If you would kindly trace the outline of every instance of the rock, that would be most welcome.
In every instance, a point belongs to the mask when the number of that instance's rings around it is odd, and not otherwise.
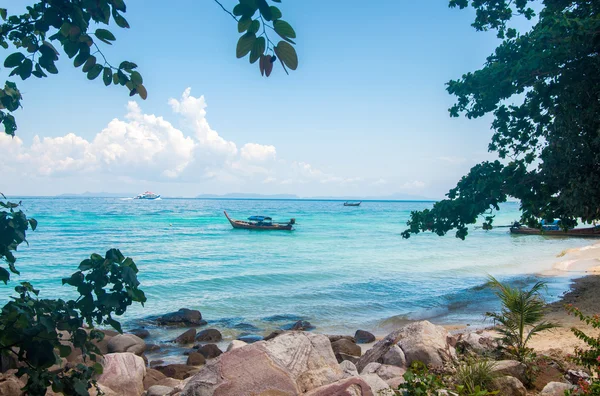
[[[240,348],[246,345],[248,345],[246,342],[238,340],[234,340],[228,345],[227,349],[227,353],[228,352],[235,349]]]
[[[154,344],[146,344],[146,351],[149,352],[160,350],[162,348],[158,345]]]
[[[156,318],[156,322],[161,325],[176,326],[196,325],[197,326],[206,324],[207,322],[203,320],[200,311],[183,308],[175,312],[169,313]]]
[[[564,396],[566,391],[576,389],[576,386],[570,384],[558,382],[550,382],[541,390],[540,396]]]
[[[143,381],[143,385],[146,390],[150,387],[154,385],[158,385],[160,381],[166,377],[164,374],[159,371],[152,368],[147,368],[146,370],[146,374],[144,377]]]
[[[132,334],[142,339],[144,339],[150,336],[150,335],[149,331],[143,328],[138,328],[128,331],[129,334]]]
[[[338,362],[348,361],[351,362],[356,365],[359,359],[359,357],[358,356],[350,355],[342,353],[338,353],[334,355],[337,357],[335,358],[339,361]]]
[[[362,352],[361,348],[356,344],[346,339],[341,339],[331,344],[332,349],[339,363],[344,360],[338,354],[342,354],[360,357]]]
[[[331,343],[335,342],[341,339],[346,339],[354,343],[356,343],[356,341],[353,336],[343,335],[328,335],[328,337]]]
[[[395,394],[388,384],[376,374],[372,373],[370,374],[361,374],[360,376],[370,387],[372,392],[377,395],[388,395],[394,396]]]
[[[247,323],[239,323],[235,325],[232,328],[249,332],[257,332],[261,330],[257,327],[251,324]]]
[[[398,377],[402,377],[406,371],[405,369],[395,366],[384,364],[382,364],[375,372],[379,377],[385,381]]]
[[[371,333],[367,331],[361,330],[357,330],[354,337],[356,341],[357,344],[364,344],[373,342],[376,340],[375,336]]]
[[[169,364],[171,365],[159,366],[153,367],[157,370],[163,373],[165,376],[181,380],[193,375],[199,370],[195,367],[182,364]]]
[[[164,365],[164,360],[158,359],[159,360],[154,360],[149,362],[149,366],[152,367],[163,365]]]
[[[310,322],[302,320],[297,321],[297,322],[285,325],[281,327],[282,330],[301,331],[307,331],[312,330],[315,328]]]
[[[104,334],[104,338],[100,341],[96,340],[92,341],[99,349],[103,355],[109,353],[108,348],[108,343],[114,336],[119,335],[121,334],[117,332],[110,330],[101,330]],[[69,360],[69,357],[67,357],[67,360]]]
[[[573,384],[577,384],[582,380],[588,380],[590,376],[585,372],[581,370],[568,370],[567,373],[567,377],[569,381]]]
[[[196,336],[196,341],[201,342],[209,342],[213,343],[218,342],[222,340],[222,334],[216,329],[207,329],[200,331]]]
[[[178,380],[173,378],[167,377],[163,379],[156,385],[159,385],[174,388],[179,387],[183,380]],[[187,377],[190,378],[192,377]]]
[[[383,362],[385,356],[394,345],[398,346],[405,356],[406,365],[410,365],[414,361],[420,361],[427,365],[441,366],[448,362],[454,361],[456,357],[455,349],[447,342],[450,335],[447,330],[441,326],[437,326],[427,321],[420,321],[405,326],[389,334],[383,339],[379,341],[358,360],[357,369],[362,370],[369,362]],[[395,350],[392,355],[388,355],[388,364],[393,361],[393,357],[397,359],[395,365],[401,363],[399,351]]]
[[[250,344],[263,340],[263,337],[259,335],[249,334],[243,334],[245,335],[240,335],[237,339],[237,340],[242,341],[248,344]]]
[[[132,334],[119,334],[109,339],[107,346],[108,353],[117,353],[130,352],[140,356],[142,355],[146,348],[145,342],[140,338]]]
[[[111,353],[104,356],[104,367],[102,375],[98,379],[98,383],[104,385],[112,390],[118,395],[128,396],[129,395],[141,395],[144,390],[144,386],[143,381],[146,373],[146,369],[142,358],[130,352],[123,353]]]
[[[200,346],[197,351],[201,354],[206,358],[209,359],[214,358],[222,354],[223,352],[214,344],[205,344],[207,345]]]
[[[400,385],[401,384],[405,383],[405,380],[403,376],[399,376],[401,377],[395,377],[384,381],[393,389],[398,389]]]
[[[488,332],[470,332],[466,333],[460,334],[456,342],[456,348],[463,351],[473,351],[477,353],[482,353],[488,351],[495,350],[498,346],[498,342],[492,334]]]
[[[494,379],[490,387],[492,391],[498,390],[502,396],[526,396],[527,393],[525,388],[521,381],[514,377],[510,376],[502,376]]]
[[[232,350],[208,362],[188,383],[182,392],[182,396],[211,395],[245,395],[258,394],[297,395],[342,379],[344,373],[336,361],[329,341],[326,336],[303,332],[289,332],[268,341],[263,341]]]
[[[359,375],[355,365],[351,362],[345,360],[340,363],[340,367],[344,373],[343,376],[345,378],[351,377],[355,377]]]
[[[276,337],[286,332],[283,330],[275,330],[265,337],[264,338],[263,340],[267,341]]]
[[[403,351],[397,345],[393,345],[386,353],[382,358],[381,361],[383,364],[395,366],[404,368],[407,367],[406,358]]]
[[[204,356],[200,353],[196,352],[191,352],[188,357],[186,363],[186,365],[191,366],[197,366],[205,364],[206,361]]]
[[[21,380],[12,374],[6,374],[0,375],[0,396],[19,396],[25,394],[20,390],[26,385]]]
[[[170,395],[173,390],[173,388],[165,386],[159,385],[155,385],[147,389],[146,396],[166,396]]]
[[[526,367],[524,364],[514,360],[503,360],[499,361],[495,361],[492,371],[495,375],[506,376],[511,376],[516,378],[523,383],[525,380],[525,371]]]
[[[179,344],[190,344],[194,342],[196,335],[196,330],[194,329],[190,329],[182,333],[173,341]]]
[[[374,394],[371,390],[370,386],[360,377],[349,377],[327,385],[322,386],[304,394],[304,396],[374,396]]]

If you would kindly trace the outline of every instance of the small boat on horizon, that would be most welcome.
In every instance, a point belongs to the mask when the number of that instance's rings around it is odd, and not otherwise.
[[[152,200],[160,199],[161,196],[150,191],[147,191],[134,197],[133,199],[137,199]]]
[[[529,235],[554,236],[559,237],[600,237],[600,226],[584,228],[575,228],[564,230],[560,228],[557,222],[549,224],[542,224],[542,229],[521,226],[519,223],[515,222],[510,228],[510,234]]]
[[[347,201],[345,202],[344,202],[343,206],[351,206],[356,207],[361,206],[359,205],[363,202],[362,201],[358,202],[351,202]]]
[[[271,217],[265,216],[250,216],[247,221],[231,219],[225,210],[224,212],[226,217],[234,229],[244,229],[267,230],[284,230],[289,231],[293,230],[293,225],[295,224],[295,220],[293,217],[288,223],[274,223]]]

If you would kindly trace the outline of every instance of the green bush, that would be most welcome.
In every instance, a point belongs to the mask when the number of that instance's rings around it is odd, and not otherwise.
[[[576,336],[587,344],[588,348],[584,349],[579,347],[575,348],[575,352],[571,359],[577,364],[587,368],[595,375],[590,381],[580,381],[576,390],[572,392],[567,392],[566,395],[600,395],[600,335],[596,337],[589,336],[579,329],[571,328],[572,331]],[[569,313],[577,317],[582,321],[590,325],[595,329],[600,329],[600,315],[596,314],[592,316],[584,315],[579,309],[567,304],[566,308]]]
[[[498,392],[489,392],[485,390],[489,387],[496,376],[493,370],[496,363],[490,360],[478,359],[480,360],[470,360],[460,365],[457,370],[455,377],[457,384],[457,391],[462,396],[487,395],[495,394]]]

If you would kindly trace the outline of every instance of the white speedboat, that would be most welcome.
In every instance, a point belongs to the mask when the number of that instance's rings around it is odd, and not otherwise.
[[[160,198],[160,195],[149,191],[147,191],[134,197],[134,199],[140,199],[151,200],[155,200]]]

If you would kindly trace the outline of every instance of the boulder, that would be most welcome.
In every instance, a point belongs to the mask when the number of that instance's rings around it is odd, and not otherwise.
[[[372,373],[370,374],[361,374],[360,377],[370,386],[371,390],[374,394],[384,396],[382,395],[386,395],[394,396],[395,394],[388,384],[376,374]]]
[[[464,333],[459,335],[456,344],[456,348],[463,351],[472,351],[477,353],[481,353],[493,350],[498,347],[498,343],[495,337],[491,333],[483,331],[484,332],[472,332]]]
[[[152,367],[164,365],[164,360],[158,359],[159,360],[154,360],[149,362],[149,366]]]
[[[367,365],[361,372],[361,375],[366,374],[376,374],[385,381],[398,377],[402,377],[406,371],[405,369],[395,366],[394,366],[373,362]]]
[[[302,332],[289,332],[268,341],[263,341],[232,350],[208,362],[187,384],[182,392],[182,396],[212,395],[216,396],[227,395],[275,394],[283,396],[301,394],[342,379],[344,373],[336,361],[329,341],[326,336]]]
[[[550,382],[541,390],[540,396],[564,396],[566,391],[572,390],[576,389],[576,386],[567,383],[557,382]]]
[[[159,371],[152,368],[147,368],[146,370],[146,374],[144,377],[143,381],[143,385],[146,390],[150,387],[154,385],[158,385],[161,380],[165,378],[167,378],[164,374]]]
[[[0,375],[0,396],[19,396],[25,394],[20,390],[26,385],[21,380],[12,374],[5,373]]]
[[[261,329],[249,323],[237,323],[239,324],[235,324],[232,328],[248,332],[259,332]]]
[[[146,344],[146,350],[147,352],[151,352],[156,351],[161,349],[161,346],[156,344]]]
[[[578,384],[581,380],[585,380],[586,381],[590,378],[589,374],[581,370],[573,370],[571,369],[567,371],[567,377],[569,381],[573,384]]]
[[[138,328],[128,331],[129,334],[132,334],[142,339],[144,339],[150,336],[150,335],[149,331],[143,328]]]
[[[346,360],[340,363],[340,367],[344,373],[343,376],[345,378],[351,377],[355,377],[359,376],[359,374],[357,370],[355,365],[351,362]]]
[[[173,390],[173,388],[165,386],[159,385],[155,385],[147,389],[146,396],[166,396],[170,395]]]
[[[456,359],[455,349],[448,342],[450,335],[447,330],[441,326],[437,326],[427,321],[420,321],[405,326],[389,334],[383,339],[379,341],[359,359],[357,366],[360,372],[369,362],[383,362],[385,357],[393,346],[397,346],[402,352],[405,358],[405,365],[409,365],[414,361],[420,361],[427,365],[441,366]],[[394,366],[401,364],[401,356],[398,350],[394,350],[386,359],[388,364],[395,360]]]
[[[330,344],[338,362],[344,361],[339,354],[349,355],[354,356],[360,357],[362,352],[361,348],[356,344],[346,339],[341,339]]]
[[[500,376],[493,380],[489,390],[494,391],[499,391],[502,396],[526,396],[527,392],[524,386],[521,381],[514,377],[510,376]]]
[[[101,341],[97,341],[97,340],[92,341],[99,349],[103,355],[109,353],[108,348],[108,343],[112,338],[113,337],[117,335],[121,335],[118,332],[110,330],[100,330],[103,334],[104,332],[104,337]],[[69,357],[67,357],[67,360],[69,360]]]
[[[207,322],[203,320],[200,311],[183,308],[175,312],[170,313],[160,316],[156,318],[156,322],[161,325],[172,326],[187,326],[194,325],[198,326],[206,324]]]
[[[356,341],[357,344],[364,344],[373,342],[376,340],[375,336],[371,333],[367,331],[363,330],[357,330],[354,337]]]
[[[191,352],[188,357],[186,363],[189,366],[199,366],[205,364],[206,360],[204,356],[200,353],[196,352]]]
[[[146,348],[145,342],[140,338],[132,334],[119,334],[109,339],[107,346],[108,353],[117,353],[130,352],[140,356],[142,355]]]
[[[194,342],[196,335],[196,330],[194,329],[190,329],[182,333],[173,341],[179,344],[190,344]]]
[[[196,336],[196,341],[201,342],[208,342],[213,343],[218,342],[222,340],[222,334],[216,329],[207,329],[200,331]]]
[[[238,340],[234,340],[228,345],[227,349],[227,353],[228,352],[235,349],[240,348],[246,345],[248,345],[246,342]]]
[[[400,347],[396,345],[392,345],[389,349],[381,359],[381,363],[388,365],[396,366],[402,368],[407,367],[406,360],[404,353]]]
[[[525,373],[526,367],[523,363],[513,360],[503,360],[499,361],[495,361],[492,371],[495,375],[504,376],[511,376],[516,378],[523,382],[525,381]]]
[[[341,339],[346,339],[354,343],[356,343],[356,341],[353,336],[343,335],[328,335],[328,337],[331,343],[335,342]]]
[[[223,353],[215,344],[205,344],[207,345],[200,346],[197,350],[197,352],[201,354],[207,359],[211,359],[217,357]]]
[[[242,341],[248,344],[249,344],[264,340],[263,339],[263,337],[259,335],[251,334],[243,334],[238,337],[237,340]]]
[[[163,379],[156,385],[159,385],[174,388],[179,387],[183,380],[178,380],[173,378],[167,377]],[[190,378],[192,377],[187,377]]]
[[[398,389],[401,384],[405,383],[405,380],[403,376],[399,376],[401,377],[395,377],[384,381],[393,389]]]
[[[146,373],[146,369],[142,358],[129,351],[124,353],[111,353],[104,356],[104,367],[102,375],[97,379],[98,383],[111,389],[118,395],[126,396],[131,395],[141,395],[144,390],[144,386],[143,381]]]
[[[351,362],[356,365],[359,359],[359,357],[358,356],[350,355],[342,353],[337,353],[335,355],[338,362],[347,361]]]
[[[304,394],[304,396],[374,396],[374,394],[371,390],[370,386],[360,377],[349,377],[321,387],[312,390]]]
[[[306,331],[313,330],[315,327],[310,322],[302,320],[298,320],[297,322],[288,324],[281,327],[282,330],[299,331]]]
[[[181,380],[191,376],[197,373],[198,369],[192,366],[181,364],[170,364],[163,366],[155,366],[154,368],[162,373],[167,377]]]
[[[275,330],[263,338],[263,340],[267,341],[276,337],[286,332],[283,330]]]

